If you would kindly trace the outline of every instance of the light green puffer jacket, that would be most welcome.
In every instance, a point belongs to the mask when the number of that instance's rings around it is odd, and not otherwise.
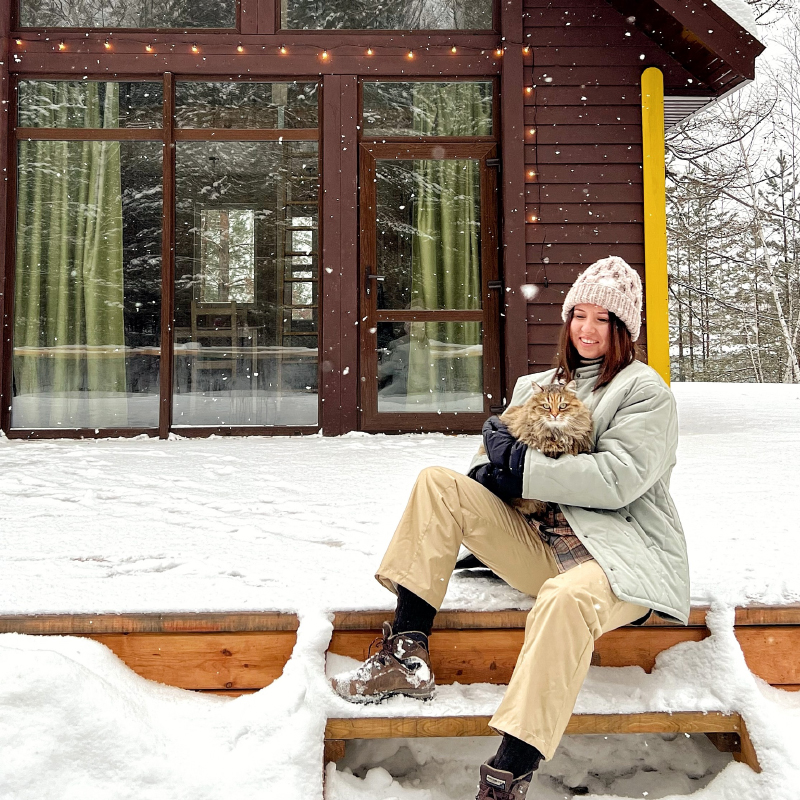
[[[661,615],[687,623],[690,606],[689,574],[685,540],[681,524],[669,491],[670,475],[675,464],[678,435],[677,411],[673,395],[661,377],[650,367],[638,361],[625,368],[607,386],[592,394],[600,365],[583,366],[576,371],[577,395],[593,412],[595,448],[593,453],[551,459],[530,448],[526,457],[522,496],[558,503],[574,531],[605,572],[616,595],[623,600],[651,608]],[[532,379],[543,385],[552,382],[554,370],[520,378],[516,385],[510,406],[523,404],[531,395]],[[471,467],[487,461],[485,456],[475,456]]]

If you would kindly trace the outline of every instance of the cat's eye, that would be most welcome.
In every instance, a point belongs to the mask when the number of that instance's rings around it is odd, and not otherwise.
[[[546,410],[550,410],[550,405],[546,403],[542,403],[542,408]]]
[[[567,408],[567,404],[565,403],[560,403],[559,405],[559,409],[562,410],[566,409]]]

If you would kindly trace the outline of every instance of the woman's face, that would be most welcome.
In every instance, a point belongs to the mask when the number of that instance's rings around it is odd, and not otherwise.
[[[594,304],[579,304],[574,307],[573,318],[570,327],[570,339],[581,357],[587,359],[593,359],[605,356],[609,347],[610,329],[609,312],[604,308]]]

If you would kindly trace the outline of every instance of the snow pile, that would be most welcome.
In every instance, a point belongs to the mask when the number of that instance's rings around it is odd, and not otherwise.
[[[393,598],[372,577],[420,469],[436,464],[464,472],[479,443],[476,436],[354,434],[342,437],[209,438],[204,440],[0,441],[0,575],[0,614],[269,610],[293,611],[309,604],[322,610],[391,608]],[[682,432],[672,491],[687,534],[694,603],[719,599],[735,605],[800,603],[800,496],[795,487],[800,469],[800,387],[788,385],[686,384],[674,384]],[[445,607],[487,610],[530,606],[530,599],[495,581],[458,576],[450,582]]]
[[[302,618],[295,650],[280,679],[256,694],[235,699],[201,695],[148,681],[136,675],[105,647],[91,640],[68,637],[42,637],[0,634],[0,796],[5,800],[128,800],[157,800],[284,797],[289,798],[320,798],[322,794],[322,743],[326,716],[318,697],[330,692],[322,675],[325,650],[333,626],[327,617]]]
[[[714,4],[723,10],[733,19],[738,22],[741,26],[755,37],[759,36],[758,28],[754,12],[753,7],[744,0],[714,0]]]

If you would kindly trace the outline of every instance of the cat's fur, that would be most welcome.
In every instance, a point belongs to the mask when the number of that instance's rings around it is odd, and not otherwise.
[[[591,412],[577,397],[575,380],[567,384],[551,384],[543,387],[532,380],[533,394],[524,404],[510,408],[500,416],[513,436],[527,445],[540,451],[546,456],[555,458],[563,454],[575,455],[591,451],[593,447],[593,428]],[[523,514],[541,516],[547,511],[547,504],[538,500],[517,498],[511,504]]]

